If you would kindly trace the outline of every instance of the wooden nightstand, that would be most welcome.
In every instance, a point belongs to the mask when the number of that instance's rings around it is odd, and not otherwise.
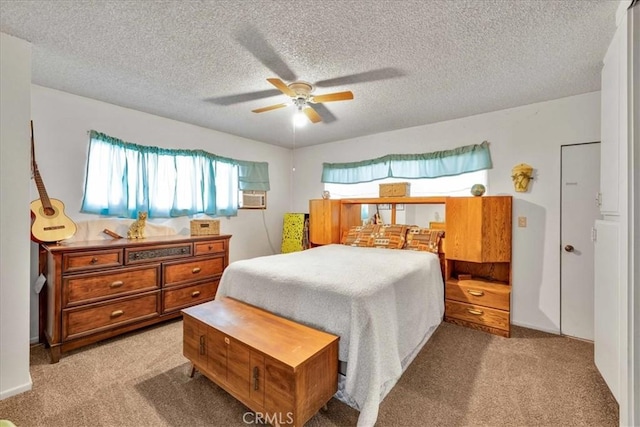
[[[486,196],[484,197],[452,197],[446,199],[446,251],[445,320],[454,323],[506,337],[510,336],[511,257],[512,219],[512,196]],[[468,276],[465,280],[459,280],[460,275]]]

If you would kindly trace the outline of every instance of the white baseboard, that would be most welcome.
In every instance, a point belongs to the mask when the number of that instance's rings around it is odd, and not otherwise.
[[[8,390],[0,391],[0,400],[2,400],[31,390],[32,388],[32,380],[30,374],[29,377],[29,382],[25,384]]]
[[[541,327],[537,325],[532,325],[521,322],[516,322],[512,321],[511,324],[517,326],[523,327],[553,334],[557,335],[561,334],[559,329],[550,329]]]

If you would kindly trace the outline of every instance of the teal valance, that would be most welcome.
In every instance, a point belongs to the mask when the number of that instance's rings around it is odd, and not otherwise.
[[[456,175],[491,168],[492,164],[488,142],[484,141],[480,144],[469,145],[449,150],[418,154],[390,154],[375,159],[346,163],[323,163],[322,183],[348,184],[367,182],[391,177],[408,179],[431,178]]]

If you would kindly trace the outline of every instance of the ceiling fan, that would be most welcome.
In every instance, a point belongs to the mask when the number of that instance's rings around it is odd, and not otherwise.
[[[252,110],[255,113],[261,113],[286,107],[289,105],[295,105],[298,111],[305,114],[312,123],[317,123],[322,121],[321,117],[311,104],[317,104],[336,101],[351,100],[354,98],[353,93],[349,91],[338,92],[320,95],[312,95],[315,88],[313,84],[303,81],[295,81],[287,85],[280,78],[269,78],[268,81],[285,95],[291,97],[291,102],[277,104]]]

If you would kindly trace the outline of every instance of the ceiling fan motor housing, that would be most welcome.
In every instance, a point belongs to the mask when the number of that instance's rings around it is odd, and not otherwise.
[[[303,98],[307,100],[315,89],[313,85],[307,82],[301,81],[297,81],[289,84],[288,87],[295,92],[298,98]]]

